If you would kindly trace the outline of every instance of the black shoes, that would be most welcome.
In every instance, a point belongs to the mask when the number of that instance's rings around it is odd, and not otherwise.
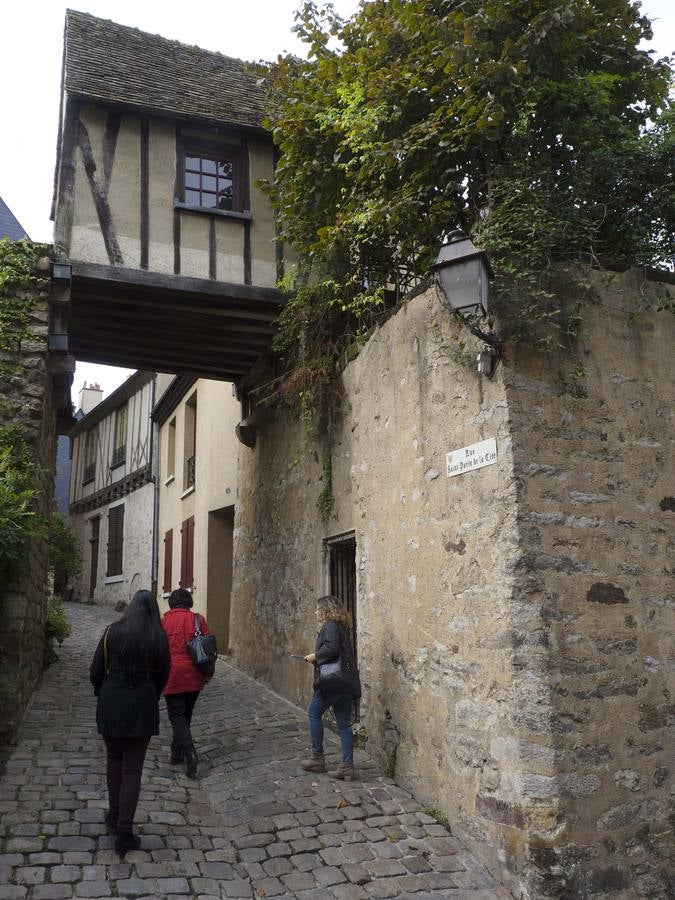
[[[117,831],[114,850],[120,857],[124,857],[126,852],[140,849],[140,838],[131,831],[123,831],[118,829]]]
[[[186,776],[195,779],[197,776],[198,758],[194,747],[190,747],[185,753],[186,767]]]

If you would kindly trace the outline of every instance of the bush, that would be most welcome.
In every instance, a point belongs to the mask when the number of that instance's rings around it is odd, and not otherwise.
[[[40,532],[40,521],[34,508],[35,493],[32,458],[19,426],[5,426],[0,429],[0,574],[5,578],[15,575],[21,565],[25,560],[25,549],[30,539]]]
[[[56,594],[60,595],[67,585],[69,578],[77,575],[81,572],[82,566],[81,552],[75,537],[68,524],[58,513],[54,513],[51,523],[49,546],[49,564],[54,576],[54,589]]]
[[[71,632],[71,626],[66,617],[64,609],[60,598],[53,596],[48,601],[45,621],[44,636],[44,658],[45,666],[48,666],[58,658],[54,648],[54,641],[56,640],[60,646],[65,638],[69,636]]]

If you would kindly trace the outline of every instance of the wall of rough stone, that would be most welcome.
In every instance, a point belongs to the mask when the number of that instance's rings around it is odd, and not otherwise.
[[[596,279],[597,301],[584,309],[584,334],[576,350],[586,375],[576,385],[564,373],[571,368],[561,356],[545,358],[520,351],[504,369],[518,497],[520,547],[513,573],[514,683],[510,704],[521,744],[512,751],[528,829],[531,895],[557,897],[564,886],[568,896],[600,895],[665,897],[674,844],[668,819],[669,789],[673,784],[675,658],[673,640],[674,514],[675,510],[672,348],[675,344],[675,320],[670,313],[640,313],[644,300],[673,289],[645,281],[641,272]]]
[[[44,620],[48,590],[48,559],[47,544],[45,538],[35,538],[29,546],[22,575],[0,587],[0,707],[3,711],[0,720],[0,763],[3,758],[43,667],[43,642]],[[37,486],[39,491],[38,514],[46,520],[51,516],[53,505],[56,429],[56,411],[53,404],[52,382],[47,351],[47,338],[50,316],[48,294],[46,290],[29,292],[34,298],[30,323],[33,339],[22,343],[17,372],[12,378],[0,380],[0,422],[4,424],[21,423],[24,427],[27,441],[35,452]]]
[[[310,697],[311,672],[288,654],[309,652],[314,638],[313,600],[329,588],[325,539],[350,531],[356,536],[358,652],[363,684],[362,729],[368,750],[386,764],[396,750],[396,776],[429,805],[443,809],[457,831],[518,896],[664,896],[668,766],[666,728],[672,713],[672,527],[671,387],[663,367],[675,334],[670,313],[638,312],[645,295],[666,288],[626,275],[598,282],[598,302],[585,309],[585,336],[576,349],[587,374],[576,381],[568,374],[579,366],[573,356],[510,351],[493,381],[480,379],[456,351],[457,328],[431,291],[411,301],[376,333],[342,375],[347,398],[343,419],[331,441],[335,514],[323,525],[317,511],[325,443],[309,441],[300,427],[278,412],[259,422],[256,450],[240,449],[231,639],[235,663],[300,704]],[[448,479],[444,471],[445,452],[491,437],[498,441],[498,464]]]

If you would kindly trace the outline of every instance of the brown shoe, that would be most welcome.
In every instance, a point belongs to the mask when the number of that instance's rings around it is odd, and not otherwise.
[[[337,769],[333,774],[333,777],[339,780],[343,780],[349,782],[353,781],[354,775],[354,770],[353,763],[349,762],[341,761]]]
[[[319,753],[312,751],[311,759],[302,764],[303,770],[316,773],[325,773],[325,760],[323,751]]]

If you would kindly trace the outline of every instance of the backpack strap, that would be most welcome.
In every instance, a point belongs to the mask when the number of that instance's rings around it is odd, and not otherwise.
[[[108,676],[109,671],[108,666],[108,651],[107,638],[109,627],[105,629],[104,636],[104,678]]]
[[[194,613],[194,620],[195,636],[201,636],[200,618],[198,613]]]

